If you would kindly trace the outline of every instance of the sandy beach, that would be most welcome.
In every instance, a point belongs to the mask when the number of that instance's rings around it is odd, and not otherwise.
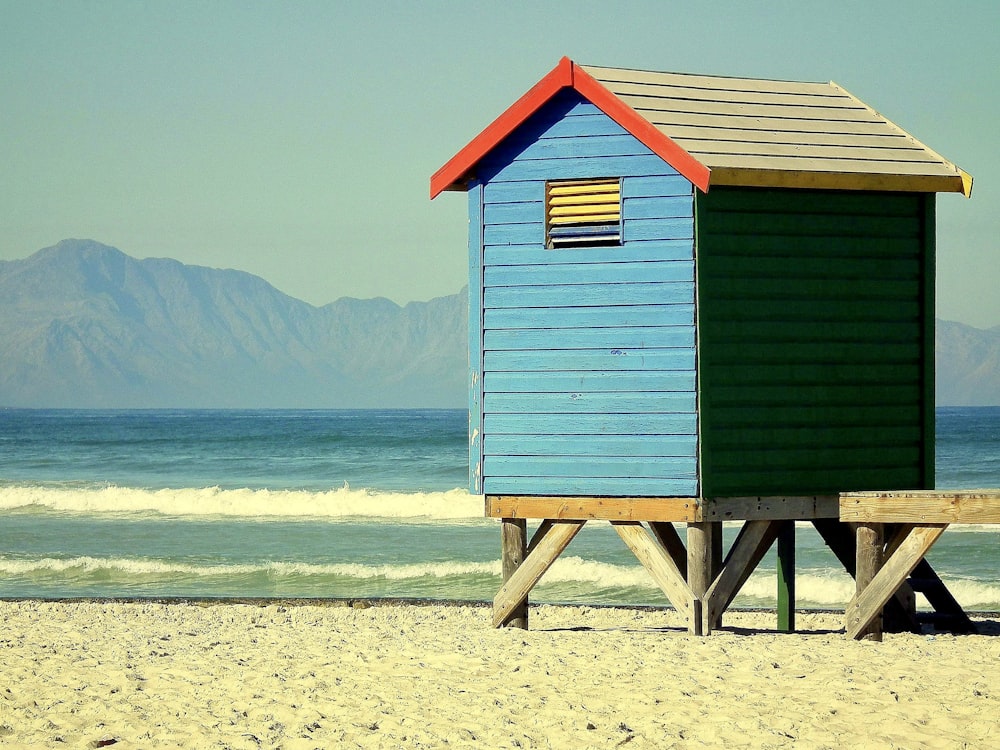
[[[96,747],[287,748],[375,747],[732,748],[991,748],[1000,745],[1000,617],[982,622],[983,635],[887,635],[883,643],[847,642],[837,616],[799,613],[800,634],[773,634],[773,614],[727,613],[723,630],[703,639],[686,635],[673,612],[543,606],[531,609],[531,631],[491,629],[488,608],[475,606],[403,605],[368,607],[193,603],[50,603],[0,601],[0,745],[14,747],[92,748]]]

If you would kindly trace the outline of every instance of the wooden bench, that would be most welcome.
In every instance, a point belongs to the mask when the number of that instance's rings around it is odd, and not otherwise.
[[[856,594],[849,603],[845,615],[846,634],[853,639],[881,640],[883,608],[906,583],[908,577],[926,564],[924,557],[950,524],[1000,524],[1000,490],[968,491],[900,491],[843,493],[840,497],[840,521],[851,524],[856,530]],[[965,613],[934,575],[927,597],[936,610],[972,627]]]

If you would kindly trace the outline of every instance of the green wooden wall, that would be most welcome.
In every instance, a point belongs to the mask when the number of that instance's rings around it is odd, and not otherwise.
[[[811,494],[855,490],[933,488],[933,379],[934,195],[755,189],[714,187],[696,199],[696,236],[701,480],[704,497]]]

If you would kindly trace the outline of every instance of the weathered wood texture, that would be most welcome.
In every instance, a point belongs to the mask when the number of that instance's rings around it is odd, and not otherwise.
[[[485,494],[664,496],[697,496],[697,429],[695,379],[693,189],[691,183],[610,118],[571,90],[555,96],[477,164],[477,179],[483,183],[481,278],[470,278],[470,285],[481,284],[482,332],[482,490]],[[621,177],[621,246],[545,249],[545,183],[550,180]],[[639,520],[680,520],[659,515]]]
[[[691,632],[698,634],[697,623],[694,616],[698,599],[686,582],[683,574],[670,555],[640,523],[632,521],[612,521],[615,530],[633,553],[646,569],[677,611],[687,618]]]
[[[933,361],[933,348],[926,345],[921,275],[931,248],[925,239],[925,203],[921,195],[902,195],[719,188],[697,196],[699,307],[699,350],[702,494],[708,497],[750,495],[824,495],[873,487],[927,487],[926,457],[934,436],[926,433],[926,359]]]
[[[472,494],[482,494],[482,401],[483,397],[482,358],[482,321],[483,317],[482,282],[482,186],[476,182],[468,187],[469,219],[468,251],[469,261],[468,347],[469,351],[468,385],[469,411],[469,489]]]
[[[687,581],[687,550],[675,527],[670,522],[650,521],[648,525],[651,532],[660,544],[673,560],[683,578]]]
[[[599,497],[545,496],[497,496],[487,495],[486,500],[486,517],[574,520],[620,520],[643,521],[683,522],[695,519],[698,514],[697,502],[693,498]]]
[[[527,599],[529,592],[584,525],[584,521],[577,522],[557,522],[548,526],[545,535],[533,544],[531,551],[512,575],[503,585],[495,597],[493,604],[493,627],[501,627]]]
[[[722,567],[722,523],[717,521],[691,523],[687,524],[687,582],[693,593],[700,601],[704,601],[706,594]],[[708,623],[706,632],[721,626],[721,611],[718,618]]]
[[[712,171],[710,185],[773,185],[777,187],[965,192],[969,177],[835,84],[746,79],[582,66],[584,70]]]
[[[527,523],[525,519],[503,519],[501,523],[501,550],[502,576],[504,583],[510,580],[527,555]],[[528,599],[526,594],[524,599],[516,606],[502,625],[524,629],[528,629]]]
[[[777,539],[777,629],[781,632],[795,632],[795,604],[796,600],[795,581],[795,554],[796,550],[795,527],[795,521],[783,521]]]
[[[752,573],[775,540],[782,522],[758,520],[744,523],[725,560],[721,570],[703,598],[703,611],[704,633],[709,633]]]
[[[856,543],[853,525],[832,519],[815,519],[812,523],[824,541],[844,567],[845,571],[854,579],[856,575]],[[920,624],[915,613],[915,596],[911,587],[904,582],[884,607],[883,628],[886,632],[920,632]]]
[[[837,518],[839,513],[839,497],[835,495],[784,497],[778,496],[703,498],[701,502],[701,517],[705,520],[721,521],[738,520],[811,520],[817,518]]]
[[[859,584],[858,594],[848,604],[845,617],[845,627],[848,637],[856,639],[863,635],[872,621],[879,616],[885,604],[915,568],[926,553],[945,530],[947,524],[933,524],[914,528],[905,539],[885,561],[870,582],[862,588]]]
[[[859,596],[870,584],[881,567],[882,563],[884,538],[882,524],[862,523],[855,528],[856,540],[856,591]],[[869,617],[867,625],[858,628],[853,636],[860,640],[882,641],[882,608],[880,607]],[[858,619],[862,616],[859,612]]]
[[[844,493],[840,499],[840,518],[846,521],[924,524],[931,523],[1000,523],[1000,490],[964,491],[929,491],[857,492]]]

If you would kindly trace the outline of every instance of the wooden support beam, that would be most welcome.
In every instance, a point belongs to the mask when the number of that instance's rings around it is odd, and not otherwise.
[[[704,602],[706,593],[721,569],[722,522],[703,522],[701,523],[689,523],[687,527],[687,581],[689,586],[699,600]],[[718,618],[710,622],[704,632],[709,633],[712,628],[721,627],[721,611]]]
[[[816,519],[812,523],[823,540],[843,565],[845,570],[852,578],[856,578],[856,547],[853,525],[831,519]],[[909,585],[904,582],[884,608],[883,629],[887,632],[921,632],[915,609],[915,596]]]
[[[687,579],[687,549],[672,523],[653,521],[649,523],[650,530],[672,559],[674,563],[680,571],[683,578]]]
[[[912,588],[922,594],[938,615],[942,616],[946,627],[953,632],[964,633],[976,632],[975,626],[964,610],[951,593],[926,559],[921,559],[912,572],[909,579]]]
[[[667,551],[643,527],[639,522],[623,521],[611,521],[612,525],[625,543],[648,571],[676,610],[687,618],[689,625],[689,631],[697,635],[700,634],[700,600],[695,596],[685,580],[681,571]]]
[[[700,512],[697,498],[645,497],[574,497],[552,496],[486,496],[485,509],[487,517],[568,520],[615,520],[685,522],[698,519]]]
[[[859,523],[855,529],[856,541],[856,591],[859,595],[870,583],[881,568],[883,555],[884,531],[882,524],[872,523]],[[860,640],[882,641],[882,605],[870,617],[867,626],[858,629],[854,637]]]
[[[969,523],[1000,523],[1000,490],[966,491],[929,491],[859,492],[843,493],[840,497],[840,519],[845,521],[866,522],[930,524]]]
[[[541,538],[534,542],[534,547],[510,578],[504,583],[493,602],[493,627],[500,627],[507,621],[522,602],[527,599],[529,592],[584,525],[586,521],[562,521],[552,523]]]
[[[720,572],[703,598],[703,616],[705,620],[704,629],[706,633],[710,632],[712,624],[719,620],[722,614],[732,601],[777,537],[781,521],[758,520],[745,522],[730,550]]]
[[[709,521],[760,520],[811,520],[817,518],[838,518],[840,508],[839,495],[818,495],[816,496],[768,496],[703,498],[701,502],[701,518],[696,520]]]
[[[527,554],[527,523],[525,519],[509,519],[502,519],[501,526],[501,549],[502,575],[504,583],[510,580],[524,560]],[[502,626],[528,629],[528,600],[526,592],[524,598],[514,608],[509,616],[501,624]]]
[[[543,539],[551,528],[554,522],[550,519],[543,519],[532,536],[527,548],[527,554],[531,553],[537,545],[541,539]]]
[[[890,557],[885,561],[869,583],[860,589],[848,605],[845,615],[845,627],[848,637],[857,639],[882,609],[885,604],[919,563],[922,558],[947,527],[947,524],[930,524],[914,528],[898,546]]]
[[[791,633],[795,631],[795,521],[783,521],[777,539],[777,628],[779,632]]]

